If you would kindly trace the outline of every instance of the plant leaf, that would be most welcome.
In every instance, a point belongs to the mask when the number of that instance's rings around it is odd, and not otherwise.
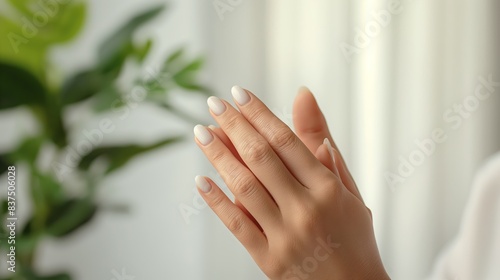
[[[100,45],[98,52],[99,60],[103,61],[106,69],[113,68],[108,64],[116,65],[122,65],[129,54],[134,54],[135,50],[133,42],[132,37],[136,29],[159,14],[164,8],[162,4],[146,11],[136,16],[119,29]],[[146,43],[146,49],[149,49]]]
[[[74,38],[79,32],[83,26],[86,16],[86,3],[82,2],[69,1],[68,3],[60,3],[56,2],[48,3],[38,3],[34,0],[8,0],[10,4],[18,10],[24,16],[18,24],[34,35],[29,38],[36,45],[43,45],[48,46],[53,44],[65,42]],[[45,15],[47,19],[43,20],[44,24],[37,24],[37,14]]]
[[[135,55],[140,62],[141,62],[146,58],[150,51],[153,45],[153,42],[150,38],[143,46],[135,48]]]
[[[94,99],[91,101],[93,102],[92,106],[95,112],[103,112],[112,108],[115,108],[123,103],[121,95],[118,88],[114,85],[110,85],[104,88],[96,94]]]
[[[30,17],[32,16],[32,12],[30,8],[29,9],[30,2],[35,2],[31,0],[8,0],[9,4],[14,7],[17,11],[26,16]]]
[[[109,164],[106,172],[110,173],[115,170],[120,168],[126,164],[132,159],[136,156],[163,146],[171,144],[178,142],[184,138],[182,137],[171,137],[153,144],[144,146],[136,145],[129,145],[109,147],[100,147],[95,149],[88,154],[84,156],[81,160],[79,164],[79,168],[82,169],[87,170],[95,160],[99,158],[103,158],[107,160]]]
[[[84,26],[87,14],[87,5],[84,1],[80,3],[73,1],[66,5],[62,5],[59,7],[60,11],[56,13],[54,17],[46,27],[44,31],[44,36],[39,39],[43,40],[47,45],[67,42],[75,38],[80,32]]]
[[[189,63],[185,66],[178,72],[173,76],[180,76],[188,74],[193,74],[201,69],[204,63],[204,59],[202,58],[198,58]]]
[[[44,141],[44,137],[28,137],[23,139],[14,151],[9,155],[9,159],[16,162],[19,161],[25,161],[30,164],[35,162],[39,152],[40,148]]]
[[[46,91],[44,87],[37,78],[27,71],[17,66],[3,63],[0,62],[0,110],[25,105],[42,105],[45,101],[45,96]]]
[[[63,86],[61,93],[61,102],[63,105],[67,105],[82,101],[89,98],[96,94],[100,91],[116,77],[114,76],[104,75],[99,71],[95,69],[91,69],[80,73],[76,75],[67,81]]]
[[[53,207],[62,204],[65,198],[65,195],[63,190],[63,186],[54,178],[48,174],[44,174],[38,171],[33,178],[37,181],[32,183],[35,184],[41,189],[41,192],[45,201],[49,207]]]
[[[184,47],[182,47],[172,53],[167,59],[165,62],[166,65],[169,65],[174,63],[180,59],[184,54],[185,52]]]
[[[97,211],[97,206],[86,197],[85,199],[70,199],[58,207],[54,208],[47,221],[47,233],[56,237],[62,237],[70,234],[88,223],[93,218]]]
[[[148,54],[152,44],[152,40],[148,40],[143,46],[138,47],[134,47],[132,40],[132,36],[135,30],[143,24],[158,14],[163,8],[161,5],[135,17],[99,46],[98,54],[100,63],[96,67],[82,72],[67,80],[64,85],[61,92],[61,101],[63,105],[73,104],[87,99],[99,93],[105,88],[113,86],[114,80],[118,77],[127,58],[132,55],[136,57],[141,61]]]
[[[205,61],[201,58],[199,58],[194,60],[185,66],[172,77],[174,81],[179,87],[192,91],[197,91],[202,93],[211,94],[211,91],[206,87],[199,84],[196,80],[196,75],[203,65]]]

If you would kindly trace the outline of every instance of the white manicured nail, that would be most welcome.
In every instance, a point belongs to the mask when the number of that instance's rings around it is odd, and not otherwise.
[[[225,105],[218,97],[212,96],[208,98],[207,103],[211,111],[217,116],[222,114],[226,110],[226,106]]]
[[[204,193],[208,193],[211,189],[212,188],[210,184],[204,177],[200,176],[196,176],[195,178],[195,182],[198,188]]]
[[[333,153],[333,148],[328,138],[325,138],[323,143],[326,145],[327,145],[328,150],[333,162],[335,162],[334,151]]]
[[[213,136],[207,128],[202,125],[196,125],[194,128],[194,134],[195,136],[202,145],[205,146],[209,144],[214,138]]]
[[[248,93],[242,88],[238,86],[233,86],[231,90],[232,95],[235,101],[241,106],[245,105],[247,103],[250,101],[250,97]]]

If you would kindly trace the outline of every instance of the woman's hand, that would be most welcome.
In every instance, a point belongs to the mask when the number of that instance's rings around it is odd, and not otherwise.
[[[320,146],[317,151],[318,160],[307,147],[288,127],[272,114],[261,101],[248,91],[235,86],[233,96],[239,108],[240,113],[228,103],[212,96],[208,101],[212,114],[224,133],[217,133],[202,126],[195,127],[196,141],[207,157],[218,171],[238,201],[235,205],[211,180],[203,177],[195,178],[201,195],[224,223],[245,247],[265,274],[272,279],[388,279],[380,259],[373,232],[371,216],[360,197],[341,182],[353,182],[338,152],[334,155],[337,165],[333,163],[327,143]]]

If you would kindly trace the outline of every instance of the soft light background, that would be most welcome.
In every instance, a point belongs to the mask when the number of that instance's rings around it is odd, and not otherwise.
[[[500,87],[467,118],[456,131],[443,118],[443,113],[473,94],[480,77],[492,76],[494,81],[500,81],[500,37],[499,2],[492,0],[413,0],[400,1],[400,11],[348,60],[339,46],[343,43],[355,45],[357,28],[363,29],[375,19],[373,12],[387,10],[391,0],[334,0],[214,1],[232,6],[231,10],[219,15],[212,1],[190,0],[170,0],[170,9],[137,35],[138,39],[154,36],[156,58],[146,63],[153,69],[166,52],[185,44],[193,55],[204,54],[208,62],[203,78],[221,96],[228,99],[231,85],[239,84],[252,90],[269,104],[270,108],[286,122],[291,124],[291,105],[298,86],[307,85],[316,94],[334,135],[375,218],[376,232],[384,262],[393,279],[422,279],[431,273],[436,257],[457,232],[473,176],[487,156],[500,149]],[[130,215],[101,214],[90,226],[64,242],[48,242],[44,245],[39,266],[47,271],[69,267],[79,279],[114,279],[113,270],[135,276],[136,280],[157,279],[239,279],[244,280],[265,279],[248,255],[208,208],[203,209],[186,223],[179,211],[181,205],[193,206],[195,174],[216,175],[193,142],[189,141],[140,158],[103,185],[101,195],[103,202],[127,202],[133,207]],[[117,26],[139,10],[162,1],[94,0],[90,2],[90,17],[85,30],[77,41],[53,52],[54,61],[62,66],[61,73],[75,71],[93,61],[96,44]],[[164,113],[141,106],[104,141],[148,141],[179,131],[189,134],[192,127]],[[444,128],[448,137],[404,182],[392,187],[384,178],[385,172],[397,172],[400,156],[407,159],[417,147],[415,141],[431,137],[434,128]],[[11,147],[21,134],[29,132],[31,121],[21,112],[0,117],[0,148]],[[198,112],[206,109],[202,100],[179,100],[179,104]],[[82,122],[82,129],[99,121],[88,117],[83,119],[75,113],[71,118]],[[199,115],[206,118],[207,124],[212,122],[206,113]]]

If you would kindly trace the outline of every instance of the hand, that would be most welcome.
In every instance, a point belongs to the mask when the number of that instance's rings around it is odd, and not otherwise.
[[[337,163],[330,170],[312,154],[306,146],[288,127],[272,114],[264,104],[250,92],[235,87],[232,92],[240,113],[228,103],[215,97],[209,99],[210,111],[233,146],[228,146],[212,131],[202,126],[195,127],[196,142],[218,171],[238,200],[242,208],[230,201],[212,180],[202,177],[196,179],[201,195],[224,223],[245,247],[265,274],[272,279],[388,279],[380,259],[373,232],[370,214],[361,199],[351,192],[341,181],[343,161],[337,152]],[[317,152],[320,158],[328,145],[321,145]],[[311,137],[308,142],[310,146],[315,138]]]
[[[298,137],[316,157],[319,161],[329,169],[340,177],[347,189],[362,201],[362,197],[352,176],[346,165],[344,160],[331,135],[326,121],[313,95],[307,87],[301,87],[298,94],[295,99],[293,109],[293,121],[296,133]],[[219,137],[235,156],[242,162],[240,157],[230,140],[221,128],[210,126],[210,129]],[[333,152],[329,152],[328,145],[330,142],[333,147]],[[236,199],[235,204],[242,206]],[[371,216],[371,211],[369,210]]]

